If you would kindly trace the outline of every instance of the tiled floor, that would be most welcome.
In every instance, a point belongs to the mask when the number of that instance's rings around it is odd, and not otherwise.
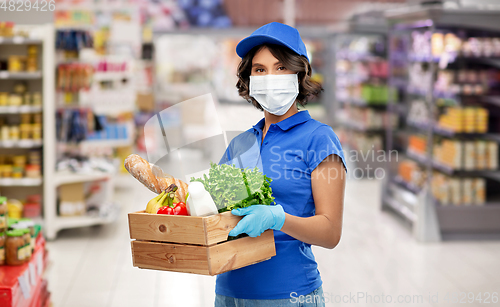
[[[379,211],[379,181],[349,181],[347,187],[343,236],[340,245],[334,250],[314,248],[324,283],[324,290],[330,300],[343,300],[343,303],[326,305],[331,306],[384,306],[389,304],[376,301],[383,296],[386,302],[392,296],[394,306],[404,305],[395,303],[397,299],[415,300],[415,306],[452,306],[451,301],[453,293],[461,292],[478,294],[488,292],[500,291],[500,242],[449,242],[438,244],[421,244],[414,241],[406,227],[390,213]],[[117,198],[123,205],[123,214],[115,224],[99,227],[59,232],[58,240],[48,243],[51,265],[48,270],[49,286],[55,306],[118,306],[213,306],[215,278],[195,275],[143,270],[132,267],[126,212],[141,210],[153,194],[138,183],[132,189],[119,191]],[[429,295],[439,300],[439,304],[429,302]],[[465,306],[480,306],[477,302]]]

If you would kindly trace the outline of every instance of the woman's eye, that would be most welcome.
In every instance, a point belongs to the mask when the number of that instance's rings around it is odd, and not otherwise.
[[[256,71],[254,72],[264,72],[264,69],[260,68],[258,68],[254,70]]]
[[[279,69],[277,70],[283,70],[287,69],[283,66],[281,66],[277,68]]]

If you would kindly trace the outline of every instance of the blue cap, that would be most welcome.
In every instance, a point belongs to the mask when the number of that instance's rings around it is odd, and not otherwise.
[[[261,27],[255,31],[249,36],[238,43],[236,50],[237,54],[242,58],[254,47],[267,43],[281,45],[287,47],[299,55],[305,56],[308,60],[306,48],[297,29],[281,23],[276,22],[272,22]]]

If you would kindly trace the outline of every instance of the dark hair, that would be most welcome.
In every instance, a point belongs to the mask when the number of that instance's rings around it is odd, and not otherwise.
[[[239,95],[252,104],[258,109],[263,110],[259,103],[254,98],[249,96],[249,84],[253,58],[256,53],[263,48],[267,47],[274,57],[280,61],[287,70],[298,72],[299,88],[299,93],[296,99],[297,102],[304,106],[306,105],[308,100],[314,96],[318,96],[323,90],[322,86],[317,82],[311,80],[311,66],[306,57],[297,54],[293,52],[288,48],[280,45],[268,44],[263,44],[253,48],[242,58],[237,71],[238,81],[236,85]]]

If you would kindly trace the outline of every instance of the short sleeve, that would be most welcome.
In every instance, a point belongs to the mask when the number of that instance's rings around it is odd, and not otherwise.
[[[345,170],[347,171],[347,167],[344,156],[343,150],[339,140],[337,136],[333,131],[331,127],[326,125],[322,125],[314,130],[311,135],[309,141],[306,160],[308,167],[311,172],[326,158],[331,155],[334,154],[340,157],[344,165]]]

